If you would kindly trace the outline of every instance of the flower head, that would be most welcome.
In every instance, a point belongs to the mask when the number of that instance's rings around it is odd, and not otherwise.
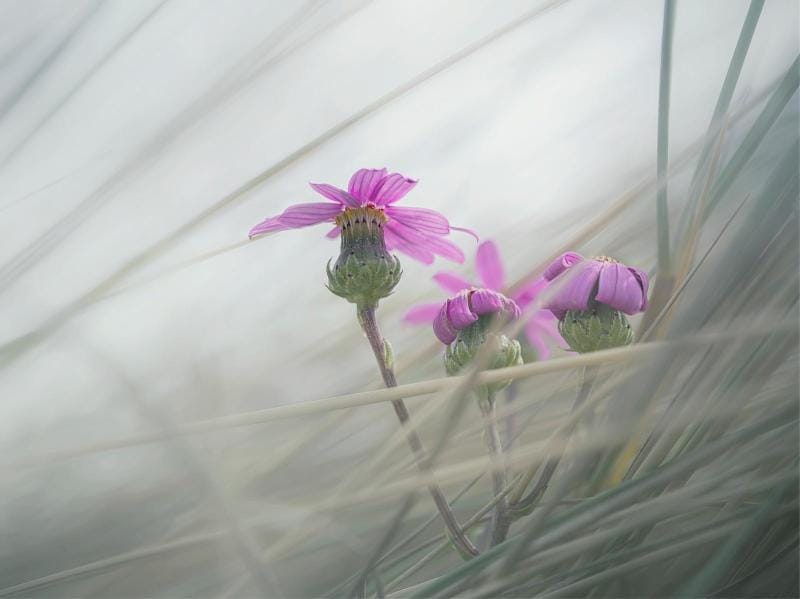
[[[357,211],[368,207],[372,212],[381,214],[384,221],[383,231],[386,249],[390,251],[396,250],[426,264],[433,263],[435,255],[460,263],[464,261],[463,252],[454,243],[444,238],[453,230],[462,230],[474,235],[471,231],[450,226],[448,220],[440,213],[430,209],[403,207],[394,205],[416,185],[417,181],[396,173],[389,173],[384,169],[359,169],[350,179],[347,191],[328,184],[311,183],[311,188],[329,201],[291,205],[280,215],[268,218],[251,229],[249,233],[250,238],[266,233],[298,228],[329,222],[335,225],[326,235],[331,238],[339,237],[343,224],[353,220]]]
[[[515,302],[498,292],[488,289],[473,289],[461,290],[455,297],[449,299],[441,306],[433,325],[434,332],[442,343],[449,344],[455,340],[459,331],[465,329],[478,321],[481,316],[501,313],[513,319],[519,318],[521,311]]]
[[[601,256],[588,260],[579,254],[572,252],[567,252],[554,261],[545,271],[543,276],[548,281],[557,283],[555,294],[547,301],[546,306],[559,320],[563,320],[564,316],[568,310],[584,311],[590,309],[595,301],[630,315],[644,311],[647,307],[648,275],[640,269],[624,265],[609,257]]]
[[[496,244],[491,241],[484,241],[478,247],[476,258],[476,268],[480,284],[474,285],[456,273],[446,272],[437,273],[433,278],[442,289],[449,293],[456,293],[478,287],[502,293],[506,285],[505,270]],[[535,348],[538,359],[547,359],[551,354],[545,339],[548,337],[559,343],[562,341],[556,326],[556,320],[549,310],[535,309],[527,317],[525,331],[528,342]],[[524,311],[535,303],[547,284],[546,280],[539,278],[520,287],[511,297],[518,307]],[[414,324],[431,323],[438,315],[442,304],[438,302],[421,304],[413,307],[405,314],[404,321]]]

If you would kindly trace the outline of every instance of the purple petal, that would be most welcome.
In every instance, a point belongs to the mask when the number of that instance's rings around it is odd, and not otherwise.
[[[543,339],[537,322],[532,318],[527,324],[525,328],[525,334],[528,341],[534,348],[536,350],[537,360],[542,361],[548,359],[551,355],[550,349]]]
[[[544,271],[543,276],[546,280],[551,281],[561,274],[567,269],[584,260],[583,256],[574,252],[566,252],[550,264]]]
[[[388,205],[397,201],[403,197],[416,185],[417,181],[413,179],[407,178],[398,173],[392,173],[384,178],[375,193],[373,200],[377,205]]]
[[[536,301],[541,292],[547,287],[548,283],[543,277],[522,285],[512,297],[523,310]]]
[[[342,206],[337,204],[321,203],[309,203],[290,206],[276,219],[283,225],[290,228],[298,228],[312,225],[331,220],[337,215],[342,212]]]
[[[612,307],[630,315],[640,312],[643,304],[643,288],[637,276],[626,266],[619,263],[603,262],[600,270],[598,290],[596,297],[597,301]]]
[[[332,185],[321,183],[310,183],[310,186],[318,193],[328,199],[337,203],[351,207],[359,207],[360,203],[357,199],[353,197],[348,193]]]
[[[340,232],[340,228],[338,225],[336,226],[326,233],[326,237],[333,239],[339,237],[341,230]]]
[[[385,242],[387,250],[391,251],[395,249],[425,264],[432,264],[435,260],[433,253],[426,248],[424,248],[413,242],[411,242],[399,235],[388,225],[384,229]]]
[[[448,345],[456,339],[457,333],[450,323],[447,316],[450,300],[447,300],[444,305],[442,305],[434,321],[433,326],[434,333],[441,342]]]
[[[588,310],[588,303],[602,268],[601,263],[594,261],[587,261],[563,274],[561,278],[551,284],[554,289],[554,294],[546,303],[545,307],[551,310],[561,320],[567,310]]]
[[[478,320],[478,316],[471,310],[469,293],[463,292],[447,301],[447,318],[449,322],[454,328],[459,330],[465,328]]]
[[[470,293],[470,301],[474,314],[481,315],[496,313],[502,311],[505,307],[504,297],[492,290],[486,289],[476,289]]]
[[[474,230],[468,228],[458,227],[450,225],[451,231],[457,231],[466,233],[472,236],[476,241],[480,241],[480,238]]]
[[[355,172],[349,181],[348,190],[349,194],[361,202],[362,204],[373,201],[376,192],[381,182],[386,177],[387,171],[386,167],[381,169],[361,169]]]
[[[499,291],[502,291],[505,285],[505,276],[504,267],[501,260],[497,246],[493,241],[485,241],[478,246],[476,257],[476,269],[480,279],[485,287]]]
[[[454,273],[446,272],[439,272],[432,277],[442,289],[449,293],[457,293],[465,289],[468,289],[472,287],[469,281]]]
[[[443,215],[436,211],[423,208],[415,208],[388,206],[385,211],[387,216],[415,230],[433,233],[439,235],[447,235],[450,231],[449,223]]]
[[[411,251],[434,254],[462,264],[465,256],[458,246],[443,238],[415,230],[396,220],[388,221],[385,227],[386,239],[391,238],[398,249],[411,256],[416,257]]]
[[[410,324],[430,324],[435,320],[442,306],[442,302],[436,302],[434,303],[425,303],[416,305],[409,309],[403,317],[403,321]]]
[[[251,238],[264,233],[286,230],[290,228],[280,223],[277,217],[270,217],[255,226],[249,231],[248,236]]]

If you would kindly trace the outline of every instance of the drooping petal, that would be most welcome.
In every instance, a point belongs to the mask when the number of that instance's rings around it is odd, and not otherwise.
[[[403,321],[410,324],[425,324],[432,323],[438,314],[442,306],[442,302],[433,302],[431,303],[421,303],[409,309],[403,317]]]
[[[388,206],[385,211],[387,216],[413,229],[420,231],[433,233],[439,235],[447,235],[450,231],[448,220],[440,213],[431,209],[392,206]]]
[[[347,192],[332,185],[321,183],[310,183],[310,186],[318,193],[328,199],[339,204],[351,207],[359,207],[361,203]]]
[[[567,310],[587,310],[589,301],[597,283],[602,264],[595,261],[584,262],[564,273],[560,279],[552,282],[553,294],[546,302],[544,307],[549,309],[561,320]]]
[[[438,272],[431,278],[445,291],[449,293],[457,293],[465,289],[471,288],[472,286],[469,281],[468,281],[459,275],[449,272]]]
[[[440,341],[446,345],[448,345],[456,339],[457,333],[450,323],[448,317],[448,305],[451,300],[447,300],[441,307],[434,321],[433,326],[434,333]]]
[[[450,226],[451,231],[458,231],[463,232],[473,237],[476,241],[480,241],[478,234],[473,230],[469,228],[459,227],[451,225]]]
[[[469,294],[466,292],[462,292],[447,302],[447,318],[452,327],[458,330],[465,328],[474,322],[478,320],[478,316],[472,310],[470,306]]]
[[[339,225],[336,226],[326,233],[326,237],[333,239],[338,238],[341,232]]]
[[[403,247],[434,254],[459,263],[463,263],[464,255],[460,248],[453,243],[441,237],[417,231],[396,220],[390,220],[384,228],[387,239],[392,238],[397,245],[395,247],[413,257],[416,257]]]
[[[644,271],[635,267],[627,267],[638,280],[642,289],[642,304],[640,310],[643,311],[647,310],[648,304],[649,275]]]
[[[380,184],[387,174],[387,168],[380,169],[360,169],[354,173],[349,182],[348,187],[349,194],[361,202],[362,204],[373,201],[376,192]]]
[[[470,301],[473,312],[478,315],[482,315],[496,313],[503,311],[506,305],[503,296],[493,290],[487,289],[476,289],[470,293]]]
[[[248,236],[252,238],[259,235],[270,232],[285,230],[292,228],[282,224],[278,221],[278,217],[270,217],[255,226],[249,231]]]
[[[415,243],[409,241],[405,238],[399,235],[387,224],[384,229],[385,242],[387,250],[391,251],[395,249],[425,264],[432,264],[434,261],[434,254],[429,250]]]
[[[499,254],[499,250],[493,241],[485,241],[478,246],[476,257],[476,270],[481,281],[485,287],[499,291],[502,291],[505,286],[505,273],[503,264]]]
[[[373,200],[378,205],[388,205],[397,201],[403,197],[417,184],[417,180],[408,178],[398,173],[393,173],[384,177],[376,191]]]
[[[551,281],[561,274],[567,269],[584,260],[583,256],[574,252],[566,252],[553,261],[544,271],[543,276],[547,281]]]
[[[341,205],[325,203],[309,203],[305,204],[299,204],[288,207],[277,219],[281,224],[291,228],[298,228],[312,225],[331,220],[342,211]]]
[[[596,300],[630,315],[638,313],[641,309],[643,302],[643,288],[637,276],[626,266],[620,263],[602,262]]]

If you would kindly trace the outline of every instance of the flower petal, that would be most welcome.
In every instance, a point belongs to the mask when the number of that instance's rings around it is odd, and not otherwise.
[[[470,305],[469,293],[463,292],[447,301],[447,318],[452,327],[458,330],[465,328],[478,320],[478,315],[473,312]]]
[[[553,282],[551,286],[554,290],[554,295],[545,303],[545,307],[551,310],[561,320],[567,310],[587,310],[589,301],[593,292],[603,264],[595,261],[582,262],[579,266],[563,274],[561,279]]]
[[[478,246],[476,257],[476,270],[481,281],[485,287],[498,291],[502,291],[505,285],[505,276],[504,267],[500,257],[498,249],[496,245],[493,241],[485,241]]]
[[[512,297],[523,310],[538,300],[541,293],[547,286],[548,282],[542,277],[541,277],[528,283],[523,284]]]
[[[473,286],[468,281],[459,275],[449,272],[439,272],[432,277],[442,289],[449,293],[457,293],[465,289],[469,289]]]
[[[533,318],[525,325],[525,334],[528,341],[535,350],[537,355],[537,361],[547,360],[551,355],[550,349],[544,340],[537,322]]]
[[[643,302],[643,288],[637,276],[625,265],[618,263],[603,262],[599,277],[599,282],[596,300],[630,315],[638,313],[642,308]]]
[[[277,219],[281,224],[289,228],[298,228],[312,225],[331,220],[342,211],[342,206],[337,204],[321,203],[308,203],[306,204],[299,204],[288,207]]]
[[[425,264],[432,264],[434,261],[434,255],[430,250],[410,241],[398,234],[387,224],[384,229],[385,242],[387,250],[391,251],[395,249]]]
[[[353,197],[347,192],[332,185],[321,183],[309,183],[312,188],[315,191],[326,198],[337,203],[351,207],[359,207],[360,203],[357,199]]]
[[[354,173],[349,182],[348,187],[349,194],[361,202],[362,204],[373,201],[376,192],[380,184],[387,174],[387,168],[380,169],[360,169]]]
[[[407,323],[412,324],[429,324],[433,322],[441,309],[442,305],[442,302],[436,302],[432,303],[424,303],[414,306],[407,311],[402,320]]]
[[[438,255],[459,263],[463,263],[464,255],[460,248],[451,242],[440,237],[415,230],[396,220],[390,220],[384,228],[387,240],[391,238],[397,248],[410,256],[415,257],[412,251],[421,252]]]
[[[280,223],[277,217],[270,217],[253,227],[248,233],[249,239],[265,233],[286,230],[290,228]]]
[[[338,225],[336,226],[326,233],[326,237],[333,239],[339,237],[340,233],[341,233],[340,228]]]
[[[473,312],[478,315],[482,315],[495,313],[503,311],[505,307],[504,298],[498,293],[492,290],[486,289],[476,289],[470,293],[470,302]]]
[[[388,205],[397,201],[403,197],[417,184],[417,180],[408,178],[398,173],[392,173],[383,179],[375,193],[373,200],[377,205]]]
[[[448,220],[440,213],[431,209],[388,206],[385,211],[387,216],[415,230],[433,233],[439,235],[447,235],[450,231]]]
[[[642,289],[642,300],[641,311],[645,311],[648,306],[648,298],[649,278],[648,274],[644,271],[635,267],[627,267],[638,280]]]
[[[451,300],[447,300],[441,307],[434,321],[433,326],[434,333],[441,342],[448,345],[456,339],[457,333],[450,323],[447,315],[448,313],[448,306]]]
[[[574,252],[566,252],[553,261],[544,271],[543,276],[546,280],[551,281],[561,274],[567,269],[584,260],[583,256]]]

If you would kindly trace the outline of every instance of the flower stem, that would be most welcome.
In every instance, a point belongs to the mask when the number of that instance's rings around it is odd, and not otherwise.
[[[376,305],[357,305],[357,312],[358,320],[370,344],[386,387],[396,387],[397,383],[392,363],[387,351],[387,345],[381,334],[376,317]],[[428,489],[441,515],[453,541],[464,554],[473,556],[478,555],[478,551],[462,530],[441,489],[435,482],[429,482]],[[408,443],[413,453],[420,471],[432,481],[432,472],[422,443],[416,431],[411,427],[409,414],[403,399],[392,400],[392,405],[399,420],[405,432]]]
[[[507,475],[506,468],[503,462],[503,451],[497,423],[495,391],[488,386],[485,390],[485,396],[479,398],[478,403],[484,418],[485,441],[489,450],[492,466],[493,494],[499,498],[495,506],[490,526],[491,534],[489,547],[492,547],[502,542],[506,538],[511,522],[508,510],[508,500],[504,492],[507,485]]]

